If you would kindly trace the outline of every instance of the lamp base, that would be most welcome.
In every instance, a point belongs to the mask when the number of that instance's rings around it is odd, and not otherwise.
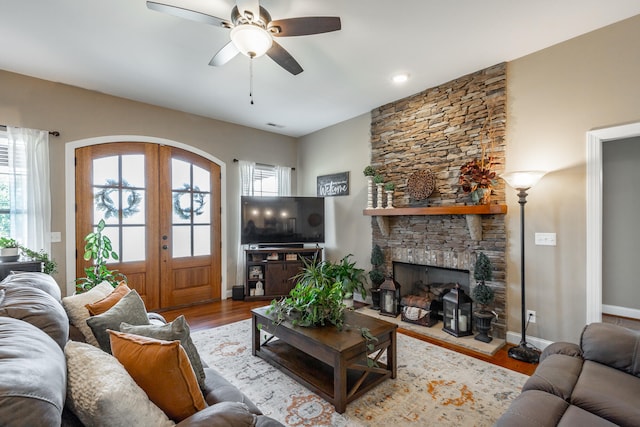
[[[514,347],[513,347],[508,350],[508,356],[514,359],[528,363],[535,364],[539,362],[540,351],[530,347],[529,347],[526,342]]]

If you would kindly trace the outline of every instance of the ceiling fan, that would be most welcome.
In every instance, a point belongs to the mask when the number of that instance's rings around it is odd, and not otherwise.
[[[200,12],[151,1],[146,2],[149,9],[231,30],[230,35],[231,40],[214,55],[209,64],[213,66],[222,66],[240,53],[244,54],[252,59],[266,54],[280,66],[294,75],[301,73],[303,69],[290,53],[274,40],[274,37],[304,36],[341,30],[341,21],[339,17],[302,17],[276,20],[272,20],[270,14],[259,4],[259,0],[236,0],[236,4],[232,9],[230,19],[226,20]]]

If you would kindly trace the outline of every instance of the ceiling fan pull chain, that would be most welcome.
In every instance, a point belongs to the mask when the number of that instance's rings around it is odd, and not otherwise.
[[[254,104],[253,97],[253,57],[250,57],[250,104],[252,105]]]

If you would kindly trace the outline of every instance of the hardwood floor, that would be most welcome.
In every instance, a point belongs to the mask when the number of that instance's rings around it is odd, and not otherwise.
[[[268,305],[269,301],[255,301],[247,302],[228,299],[222,301],[186,307],[174,310],[160,312],[170,322],[180,315],[184,315],[192,330],[199,330],[211,328],[251,318],[250,310],[254,308]],[[399,332],[436,345],[512,370],[530,375],[534,372],[537,365],[522,362],[509,358],[507,354],[508,349],[507,345],[493,356],[489,356],[437,341],[400,327]]]

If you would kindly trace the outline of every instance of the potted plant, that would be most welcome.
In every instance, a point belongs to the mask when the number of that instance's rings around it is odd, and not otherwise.
[[[0,237],[0,259],[7,262],[16,261],[19,257],[19,246],[18,242],[14,239],[7,237]]]
[[[367,209],[373,209],[373,178],[376,174],[375,169],[370,165],[364,168],[363,173],[367,180]]]
[[[474,278],[478,281],[472,292],[472,298],[481,308],[473,314],[476,320],[476,327],[479,333],[474,338],[487,343],[493,340],[488,334],[491,327],[492,320],[497,317],[496,313],[487,308],[494,300],[495,294],[492,288],[484,283],[488,280],[492,280],[492,265],[490,259],[481,251],[478,255],[474,268]]]
[[[330,264],[328,271],[329,276],[332,281],[340,283],[342,287],[343,299],[347,307],[353,307],[354,292],[359,292],[363,298],[366,297],[366,281],[363,269],[357,268],[355,262],[350,262],[349,259],[353,254],[349,254],[341,259],[339,263]]]
[[[303,259],[304,267],[301,272],[294,277],[296,284],[287,297],[272,301],[267,314],[274,314],[276,323],[280,323],[285,320],[291,320],[292,324],[307,327],[322,326],[330,323],[341,329],[344,323],[344,310],[342,284],[334,280],[330,271],[332,267],[330,263],[323,261],[307,260]]]
[[[379,245],[375,245],[372,249],[371,256],[371,262],[373,269],[368,273],[372,284],[371,290],[372,300],[372,307],[375,311],[380,309],[380,286],[385,280],[385,275],[382,267],[384,264],[384,256],[382,250]]]
[[[113,250],[112,243],[108,236],[104,235],[105,222],[101,219],[97,226],[96,230],[87,234],[85,238],[84,259],[86,261],[93,260],[92,265],[84,269],[86,277],[76,279],[76,291],[80,293],[89,290],[104,281],[108,282],[115,288],[122,281],[127,281],[126,276],[116,270],[109,270],[106,265],[108,259],[119,260],[118,254]]]

